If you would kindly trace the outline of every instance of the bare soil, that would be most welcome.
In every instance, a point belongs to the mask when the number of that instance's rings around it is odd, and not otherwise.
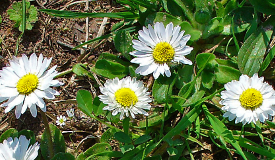
[[[20,41],[18,49],[18,54],[16,55],[16,45],[18,38],[21,33],[18,29],[13,27],[15,23],[9,19],[9,15],[7,14],[7,10],[12,8],[12,4],[18,1],[10,0],[0,0],[0,14],[2,17],[2,22],[0,25],[0,39],[2,39],[0,54],[0,69],[8,65],[8,60],[14,56],[20,56],[23,54],[30,56],[32,53],[41,54],[45,57],[52,58],[52,62],[50,67],[57,65],[57,72],[70,72],[59,78],[64,84],[63,86],[55,88],[61,94],[52,101],[46,101],[47,107],[47,115],[50,123],[56,124],[56,117],[60,115],[67,116],[65,111],[74,108],[76,117],[72,120],[68,120],[65,126],[60,128],[65,138],[68,151],[72,153],[82,140],[86,140],[80,146],[79,153],[90,147],[97,142],[102,134],[106,129],[106,127],[89,118],[77,108],[76,99],[76,94],[79,89],[85,89],[96,95],[93,85],[95,83],[87,78],[78,77],[70,71],[75,63],[86,63],[93,64],[96,60],[99,54],[103,52],[115,52],[112,41],[106,41],[96,46],[96,49],[92,46],[83,49],[71,50],[76,46],[84,42],[86,38],[89,40],[97,37],[103,18],[89,18],[86,25],[86,19],[67,19],[54,17],[42,12],[38,12],[38,20],[33,26],[31,31],[26,30]],[[66,10],[84,12],[111,12],[115,7],[113,1],[106,0],[90,1],[87,6],[86,2],[73,4],[77,0],[37,0],[30,3],[39,9],[47,9]],[[8,113],[4,113],[4,108],[0,108],[0,134],[10,128],[14,128],[19,131],[24,129],[33,130],[39,142],[45,126],[41,123],[42,119],[40,114],[35,118],[32,117],[29,111],[25,112],[19,119],[15,118],[14,110]],[[100,34],[103,34],[109,30],[111,26],[110,19],[108,19]],[[89,138],[91,136],[99,138]]]

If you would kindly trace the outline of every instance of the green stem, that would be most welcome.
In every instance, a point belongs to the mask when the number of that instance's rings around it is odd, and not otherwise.
[[[130,119],[131,118],[128,117],[124,118],[123,122],[123,126],[124,132],[125,134],[129,135],[129,123]]]
[[[24,33],[23,31],[19,36],[17,40],[16,45],[15,55],[16,57],[18,53],[19,45],[20,41]]]
[[[185,139],[185,143],[189,152],[189,153],[191,160],[194,160],[194,157],[190,148],[188,141]]]
[[[71,69],[64,71],[59,73],[59,74],[54,77],[54,78],[58,78],[63,76],[64,75],[68,74],[72,72],[72,69]]]
[[[145,135],[148,135],[148,117],[146,115],[146,128]]]
[[[22,32],[23,34],[26,28],[26,0],[22,0]]]
[[[89,114],[90,117],[94,119],[107,126],[113,129],[120,130],[121,132],[121,130],[115,127],[110,124],[107,123],[103,121],[99,118],[93,115],[94,114]]]
[[[165,118],[165,114],[167,107],[167,102],[164,107],[162,119],[162,124],[160,130],[160,137],[163,137],[163,133]]]
[[[46,114],[42,111],[40,111],[40,112],[42,116],[42,120],[44,124],[45,128],[45,131],[47,135],[48,143],[49,155],[50,157],[48,158],[52,159],[54,155],[54,152],[52,138],[51,131],[49,125],[49,123],[47,119]]]

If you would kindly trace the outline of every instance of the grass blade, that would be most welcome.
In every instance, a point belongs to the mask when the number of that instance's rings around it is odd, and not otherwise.
[[[247,160],[246,156],[245,155],[237,141],[234,138],[232,132],[227,129],[227,128],[220,120],[210,113],[206,106],[207,105],[202,105],[202,107],[205,113],[213,128],[215,132],[220,139],[222,143],[228,142],[229,143],[236,149],[237,153],[241,155],[245,160]],[[225,146],[226,148],[226,145]]]
[[[246,148],[251,151],[255,152],[259,154],[270,158],[274,158],[275,156],[275,154],[270,152],[271,151],[266,150],[268,149],[263,148],[256,143],[249,140],[245,138],[240,137],[239,140],[239,145],[245,148]]]
[[[127,12],[109,13],[85,13],[77,12],[67,11],[63,11],[48,9],[40,9],[40,11],[47,13],[53,16],[65,18],[87,18],[85,17],[98,18],[106,17],[113,18],[119,18],[124,19],[122,18],[129,19],[135,19],[139,16],[131,12]]]

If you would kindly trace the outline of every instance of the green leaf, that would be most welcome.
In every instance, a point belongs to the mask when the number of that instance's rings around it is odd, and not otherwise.
[[[165,118],[168,117],[168,110],[165,112],[163,112],[160,114],[156,112],[153,114],[149,116],[148,121],[148,127],[155,126],[161,124],[161,123],[163,119],[163,115]],[[139,128],[145,128],[146,126],[146,120],[143,120],[139,122]]]
[[[98,160],[96,159],[101,160],[108,160],[110,159],[109,156],[111,150],[111,146],[107,143],[97,143],[95,144],[84,152],[83,154],[83,152],[75,159],[78,160]]]
[[[243,45],[240,49],[238,55],[238,65],[239,69],[242,74],[246,74],[250,76],[254,75],[253,74],[258,72],[263,61],[264,56],[272,34],[272,31],[267,29],[260,28],[259,30],[249,36],[246,40]]]
[[[27,20],[29,20],[27,21],[33,23],[37,21],[38,17],[37,19],[37,14],[38,12],[36,7],[32,5],[31,5],[28,11],[29,16]]]
[[[102,53],[97,62],[94,68],[91,70],[98,74],[108,78],[111,79],[116,78],[114,77],[122,78],[128,75],[129,71],[128,66],[129,66],[129,62],[124,61],[117,56],[107,53]]]
[[[275,15],[275,4],[274,0],[263,0],[265,1],[259,0],[249,0],[253,6],[254,6],[257,11],[270,15]]]
[[[215,1],[216,7],[215,8],[216,12],[216,16],[219,17],[223,18],[225,14],[225,9],[222,3],[218,1]]]
[[[224,28],[222,34],[227,35],[232,35],[234,29],[234,33],[240,33],[248,29],[250,26],[253,20],[254,14],[254,9],[250,7],[241,7],[243,8],[239,8],[231,12],[224,17],[223,22]],[[255,16],[257,16],[256,14]]]
[[[122,53],[122,55],[128,59],[129,60],[131,60],[131,57],[129,53],[130,52],[133,50],[132,47],[132,38],[129,32],[125,30],[121,30],[117,32],[114,38],[114,43],[117,50]]]
[[[131,143],[131,138],[128,136],[130,135],[128,135],[123,132],[118,132],[114,134],[115,139],[121,142],[126,143]]]
[[[171,14],[171,15],[178,16],[182,16],[184,14],[182,10],[179,6],[178,4],[173,1],[169,0],[162,0],[164,9],[167,10],[165,11]]]
[[[206,39],[211,36],[214,35],[220,34],[223,30],[224,28],[222,22],[222,18],[216,17],[212,19],[205,28],[202,34],[202,38],[205,39]]]
[[[194,104],[202,99],[205,93],[205,91],[201,90],[197,92],[196,92],[188,99],[186,101],[183,105],[183,107],[190,106],[194,105]]]
[[[170,102],[172,93],[172,89],[176,81],[176,79],[175,75],[170,76],[172,77],[165,77],[161,76],[157,79],[154,82],[152,90],[152,94],[155,99],[156,102],[160,104],[161,103]]]
[[[144,158],[144,160],[162,160],[162,159],[161,155],[154,155],[156,156],[148,157]],[[168,158],[171,159],[171,157]]]
[[[249,152],[244,151],[245,156],[250,160],[258,160],[257,156],[256,158],[255,155]]]
[[[64,159],[69,160],[75,160],[75,158],[72,154],[68,153],[58,153],[50,160],[66,160]]]
[[[211,53],[200,53],[202,54],[198,54],[196,58],[197,65],[199,69],[204,69],[209,62],[215,59],[215,55]]]
[[[170,147],[166,149],[168,150],[167,151],[169,155],[170,156],[174,156],[178,154],[178,150],[176,148]]]
[[[206,89],[211,89],[213,85],[214,79],[215,81],[215,77],[214,73],[212,73],[208,71],[202,71],[202,75],[201,73],[202,79],[202,83],[203,87],[208,88]]]
[[[222,84],[225,84],[233,80],[238,80],[241,74],[240,71],[234,68],[227,66],[223,65],[219,65],[218,68],[219,69],[215,72],[216,80],[216,81]]]
[[[123,27],[125,22],[123,21],[119,21],[121,22],[117,22],[113,24],[111,28],[111,32],[113,32],[117,30],[118,30]]]
[[[134,145],[136,145],[144,143],[151,139],[151,136],[149,135],[143,135],[141,136],[135,140]]]
[[[184,21],[180,24],[181,30],[184,30],[185,32],[185,34],[190,34],[191,36],[190,41],[195,41],[199,39],[202,35],[201,31],[194,29],[189,22],[185,21]]]
[[[175,84],[176,87],[180,89],[187,83],[191,81],[193,76],[193,70],[194,66],[190,65],[183,65],[183,67],[182,68],[178,68],[177,70],[178,74],[178,79],[176,83]]]
[[[133,150],[135,148],[132,144],[130,145],[125,145],[121,147],[120,148],[122,153],[124,154],[126,152]]]
[[[136,148],[130,151],[125,153],[124,155],[123,153],[123,157],[119,160],[126,160],[135,159],[133,158],[137,155],[136,154],[141,152],[141,149],[137,147]]]
[[[78,106],[82,112],[83,112],[87,115],[89,116],[93,111],[93,99],[90,92],[86,90],[79,90],[77,93],[76,99],[77,101]]]
[[[166,134],[162,139],[163,140],[169,139],[178,134],[179,134],[190,125],[194,122],[199,115],[201,111],[201,107],[199,106],[197,106],[195,107],[184,116],[175,127]]]
[[[166,134],[161,140],[156,143],[155,143],[148,145],[145,151],[145,154],[148,154],[154,149],[163,141],[169,140],[170,139],[174,136],[179,134],[194,122],[199,115],[201,111],[201,107],[198,105],[197,105],[182,118],[177,125]]]
[[[119,130],[117,130],[114,128],[108,128],[102,135],[100,139],[100,142],[102,143],[105,142],[103,143],[108,143],[114,136],[114,134]]]
[[[215,132],[221,141],[224,146],[226,147],[226,142],[231,144],[236,150],[238,154],[239,154],[245,159],[247,159],[240,146],[237,141],[233,138],[233,136],[232,132],[228,130],[226,126],[220,120],[210,113],[206,106],[207,105],[202,105],[202,107],[209,121]]]
[[[93,108],[92,106],[94,114],[97,116],[101,114],[102,114],[103,110],[103,108],[107,105],[103,103],[102,103],[99,98],[100,97],[95,97],[93,101]]]
[[[275,47],[272,47],[272,48],[269,52],[265,59],[264,60],[262,64],[259,72],[260,74],[264,71],[266,70],[266,69],[269,65],[273,59],[275,55]]]
[[[54,153],[54,155],[60,152],[65,153],[65,149],[66,149],[64,138],[61,132],[60,131],[55,125],[51,124],[50,125],[50,129],[52,138]],[[49,159],[49,146],[48,137],[49,139],[48,135],[49,136],[44,130],[44,132],[41,139],[40,146],[41,152],[44,159]]]
[[[63,11],[48,9],[40,9],[40,11],[45,12],[51,15],[56,17],[71,18],[84,18],[88,17],[95,18],[101,18],[105,17],[114,18],[121,18],[132,19],[139,18],[134,13],[130,12],[126,12],[108,13],[85,13],[77,12],[67,11]]]
[[[185,1],[179,0],[173,0],[182,10],[185,16],[189,21],[190,23],[193,27],[198,25],[196,24],[194,16],[192,9],[194,8],[194,1],[192,0],[183,0]]]
[[[23,1],[21,2],[16,2],[12,4],[13,8],[8,10],[7,13],[9,14],[9,18],[17,23],[13,26],[15,27],[19,27],[19,30],[22,32],[24,32],[25,29],[31,30],[32,28],[32,23],[35,23],[37,20],[37,8],[34,6],[29,4],[31,3],[27,1]]]
[[[269,151],[265,148],[262,147],[256,143],[252,141],[245,138],[239,137],[239,142],[240,146],[248,149],[249,150],[259,154],[270,158],[274,158],[275,156],[275,154]]]
[[[3,133],[1,134],[0,139],[1,144],[2,142],[10,137],[15,138],[13,137],[18,137],[18,131],[16,129],[12,128],[9,129]]]
[[[148,15],[145,21],[145,25],[147,26],[148,24],[152,24],[151,25],[157,22],[163,22],[164,26],[165,26],[171,22],[176,26],[176,25],[180,25],[181,22],[183,22],[179,19],[167,13],[161,12],[158,12]]]
[[[81,76],[88,76],[89,75],[89,71],[87,71],[86,67],[87,69],[86,65],[79,63],[77,64],[75,64],[72,69],[72,70],[76,75]]]
[[[108,78],[111,79],[115,78],[116,77],[121,78],[125,77],[128,73],[128,68],[125,66],[119,63],[106,60],[102,59],[103,60],[98,60],[96,63],[94,71],[98,74]]]

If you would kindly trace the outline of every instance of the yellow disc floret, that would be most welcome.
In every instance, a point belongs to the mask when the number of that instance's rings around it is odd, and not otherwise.
[[[62,118],[58,121],[61,123],[65,122],[64,121],[64,119]]]
[[[243,92],[240,96],[239,100],[240,100],[242,107],[244,107],[246,109],[254,110],[260,106],[262,104],[263,100],[261,92],[253,88],[250,88],[244,91]]]
[[[122,88],[118,90],[115,93],[115,95],[116,101],[124,107],[129,107],[136,104],[138,100],[138,99],[134,91],[129,88]]]
[[[175,51],[174,50],[173,48],[169,43],[165,42],[159,42],[155,47],[153,51],[153,57],[155,61],[155,62],[160,63],[171,62],[169,61],[173,60]]]
[[[27,95],[31,93],[37,88],[38,84],[39,80],[38,82],[38,77],[35,75],[30,73],[25,75],[17,82],[17,86],[16,87],[18,92],[21,94]]]

